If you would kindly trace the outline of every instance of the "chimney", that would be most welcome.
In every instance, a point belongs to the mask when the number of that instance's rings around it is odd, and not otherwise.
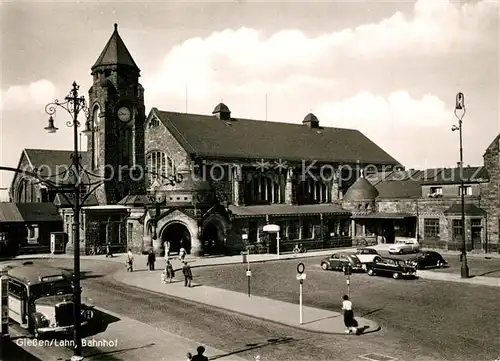
[[[319,121],[317,117],[314,114],[310,113],[309,114],[308,113],[302,122],[302,123],[306,125],[310,128],[312,129],[316,129],[319,128]]]
[[[229,121],[231,120],[231,113],[228,107],[223,103],[219,103],[214,109],[212,113],[214,115],[220,120]]]

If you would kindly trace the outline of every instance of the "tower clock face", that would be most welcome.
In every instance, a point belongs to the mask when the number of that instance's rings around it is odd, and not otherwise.
[[[131,112],[129,108],[127,107],[120,107],[117,112],[117,117],[118,115],[119,120],[125,123],[129,122],[131,119]]]

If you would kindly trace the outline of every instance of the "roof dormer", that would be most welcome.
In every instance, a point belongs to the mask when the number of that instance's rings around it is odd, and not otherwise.
[[[317,117],[314,114],[310,113],[309,114],[308,113],[302,122],[302,123],[306,125],[310,128],[312,129],[316,129],[319,128],[319,121]]]
[[[212,113],[214,115],[220,120],[229,121],[231,120],[231,113],[228,107],[223,103],[219,103],[214,109]]]

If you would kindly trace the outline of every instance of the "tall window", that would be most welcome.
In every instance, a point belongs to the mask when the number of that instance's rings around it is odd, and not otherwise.
[[[245,195],[245,200],[246,204],[252,204],[281,203],[284,199],[281,193],[281,189],[280,184],[278,178],[271,177],[263,175],[258,175],[253,178],[246,184]]]
[[[99,115],[99,107],[95,105],[92,116],[93,128],[95,130],[92,134],[92,138],[93,160],[93,164],[94,168],[97,168],[99,163],[100,143],[99,136],[100,138],[100,132],[98,131]]]
[[[165,183],[168,178],[174,175],[175,171],[174,161],[163,152],[156,151],[148,154],[147,159],[148,178],[151,185],[156,179],[161,184]]]
[[[319,180],[315,180],[311,178],[308,178],[298,183],[296,192],[297,194],[297,202],[300,204],[304,204],[325,203],[329,202],[329,194],[327,186]]]
[[[439,219],[426,218],[425,220],[424,218],[424,238],[439,238],[440,230],[440,228]]]
[[[456,240],[461,240],[462,238],[463,229],[462,224],[462,220],[454,220],[452,221],[453,235],[453,239]]]
[[[248,240],[250,243],[254,243],[257,242],[258,236],[258,222],[256,221],[249,221],[249,229]]]
[[[289,240],[295,240],[299,238],[299,226],[298,221],[289,221],[288,224],[287,236]]]
[[[313,224],[311,220],[305,219],[302,222],[302,239],[309,239],[313,238]]]

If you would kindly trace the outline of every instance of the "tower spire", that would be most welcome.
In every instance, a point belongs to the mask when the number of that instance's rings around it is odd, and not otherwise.
[[[111,36],[109,40],[101,53],[96,62],[92,67],[92,71],[99,67],[106,66],[122,65],[130,67],[140,71],[136,64],[126,46],[117,31],[118,25],[116,22],[114,25],[114,31]]]

